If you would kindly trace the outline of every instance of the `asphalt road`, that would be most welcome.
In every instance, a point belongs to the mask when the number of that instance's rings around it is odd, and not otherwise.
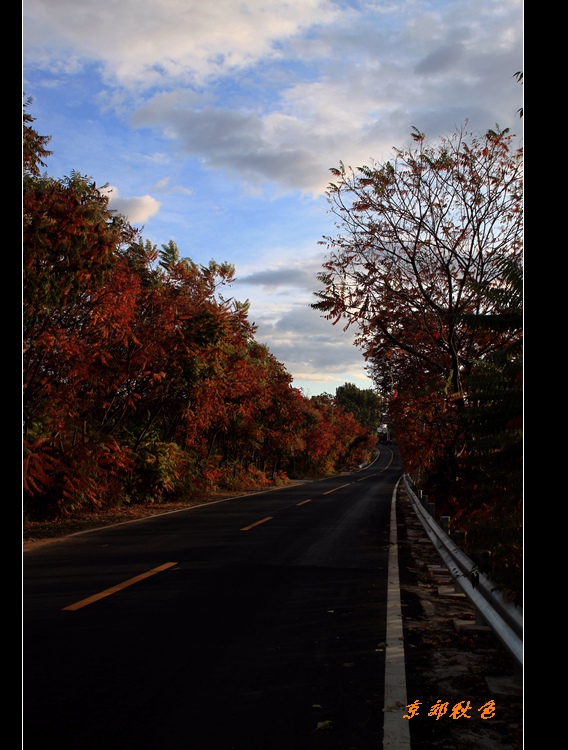
[[[382,747],[389,534],[392,495],[402,470],[395,449],[383,446],[375,464],[359,472],[243,497],[85,533],[25,553],[23,567],[23,746],[31,750],[303,750],[320,749],[365,750]]]

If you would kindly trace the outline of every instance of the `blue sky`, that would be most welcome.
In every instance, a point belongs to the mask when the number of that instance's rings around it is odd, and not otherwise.
[[[325,252],[321,239],[336,232],[324,191],[331,179],[329,169],[341,163],[355,167],[391,158],[393,147],[410,146],[413,126],[435,139],[463,128],[483,132],[497,124],[520,134],[522,122],[516,112],[523,104],[523,89],[513,75],[523,68],[523,0],[209,0],[23,0],[23,91],[34,100],[29,110],[39,134],[52,136],[47,172],[57,178],[75,171],[112,190],[110,207],[122,212],[157,247],[174,240],[183,256],[206,266],[210,260],[233,263],[237,272],[231,295],[251,303],[249,318],[259,327],[255,339],[266,344],[307,396],[331,392],[348,381],[363,389],[372,387],[361,352],[353,344],[351,331],[344,332],[311,309]]]

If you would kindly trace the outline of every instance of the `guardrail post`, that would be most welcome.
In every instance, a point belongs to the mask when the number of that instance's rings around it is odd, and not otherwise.
[[[457,546],[462,547],[465,542],[466,536],[466,531],[459,529],[457,529],[451,533],[451,537]]]
[[[487,625],[487,620],[485,619],[477,608],[475,608],[475,612],[476,616],[475,623],[478,625]]]
[[[428,499],[428,495],[426,494],[421,494],[421,503],[424,508],[427,509]]]
[[[427,509],[432,518],[435,518],[435,503],[428,502],[427,506],[428,505]]]
[[[451,517],[449,516],[441,516],[440,519],[440,526],[445,533],[449,536],[450,534],[450,525]]]

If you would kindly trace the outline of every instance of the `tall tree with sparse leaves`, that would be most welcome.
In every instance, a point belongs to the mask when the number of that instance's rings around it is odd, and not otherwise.
[[[425,407],[424,426],[435,425],[430,441],[438,463],[445,461],[448,477],[455,473],[456,461],[465,441],[459,416],[464,407],[463,378],[471,372],[473,362],[502,347],[507,333],[474,330],[460,321],[460,315],[490,312],[491,302],[479,293],[479,287],[499,280],[501,257],[520,258],[522,253],[522,150],[515,147],[513,135],[507,130],[496,130],[480,136],[461,131],[430,146],[421,131],[414,130],[415,147],[394,150],[394,160],[353,169],[341,165],[332,171],[337,180],[329,186],[328,198],[339,233],[324,240],[328,252],[319,279],[323,287],[316,294],[319,301],[311,305],[333,323],[357,328],[356,344],[361,347],[384,402],[412,391],[414,403]],[[412,444],[400,446],[410,457]],[[393,425],[398,436],[404,433]]]

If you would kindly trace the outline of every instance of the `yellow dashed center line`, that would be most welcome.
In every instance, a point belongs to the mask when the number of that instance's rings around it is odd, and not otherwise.
[[[254,527],[259,525],[272,519],[274,517],[266,517],[248,526],[241,528],[241,530],[245,531],[253,528]]]
[[[63,611],[75,611],[128,587],[136,583],[171,567],[178,563],[173,562],[164,564],[99,593],[63,608]],[[240,529],[244,532],[273,519],[271,515]],[[323,493],[326,495],[348,486],[352,483],[348,483]],[[298,506],[311,502],[311,499],[307,499],[296,504]]]
[[[348,484],[343,485],[328,491],[323,493],[324,495],[329,494],[338,490],[344,487],[348,487],[350,484],[351,483],[346,483]]]
[[[153,575],[177,564],[176,562],[169,562],[137,576],[117,585],[76,603],[66,607],[61,611],[74,611],[86,606],[123,589]]]

